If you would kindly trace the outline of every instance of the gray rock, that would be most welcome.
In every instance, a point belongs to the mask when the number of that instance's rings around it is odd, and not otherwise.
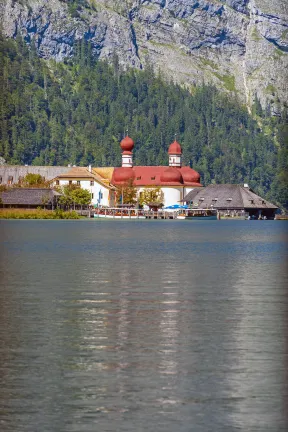
[[[72,56],[75,48],[75,43],[83,38],[90,42],[93,54],[100,58],[112,58],[117,51],[121,67],[143,68],[148,62],[162,71],[166,77],[187,86],[211,82],[224,91],[234,93],[251,108],[256,95],[264,108],[268,104],[275,115],[287,101],[288,16],[288,2],[284,0],[119,0],[86,0],[87,5],[82,7],[72,16],[66,0],[0,0],[2,4],[0,15],[5,35],[12,38],[21,33],[27,43],[35,43],[39,55],[46,59],[53,58],[59,61]]]

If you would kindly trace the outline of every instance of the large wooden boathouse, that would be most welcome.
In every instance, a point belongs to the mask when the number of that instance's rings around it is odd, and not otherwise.
[[[220,217],[240,217],[245,215],[253,219],[262,219],[260,218],[274,219],[278,207],[259,196],[246,184],[242,185],[228,184],[213,184],[203,188],[194,189],[186,195],[182,201],[192,207],[200,209],[216,209]]]

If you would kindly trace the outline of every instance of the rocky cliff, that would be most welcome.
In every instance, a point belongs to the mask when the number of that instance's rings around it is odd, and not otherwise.
[[[53,58],[60,61],[67,57],[72,56],[76,41],[84,38],[91,43],[93,53],[100,58],[112,58],[116,51],[123,67],[143,68],[149,62],[165,76],[182,84],[189,85],[212,82],[225,91],[233,92],[251,107],[256,95],[263,106],[271,105],[272,112],[277,113],[282,105],[287,103],[288,15],[288,0],[100,0],[2,0],[1,11],[2,30],[6,36],[15,38],[20,33],[28,43],[34,41],[40,56],[46,59]]]

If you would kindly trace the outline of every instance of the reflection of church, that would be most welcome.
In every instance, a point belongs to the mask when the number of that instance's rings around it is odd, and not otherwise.
[[[133,166],[133,154],[134,142],[130,137],[126,136],[121,142],[122,156],[122,167],[114,168],[111,183],[117,187],[120,187],[130,182],[136,187],[139,195],[145,187],[161,187],[164,197],[164,205],[166,206],[178,203],[188,193],[195,188],[201,187],[199,173],[187,166],[185,167],[182,166],[182,150],[180,144],[175,140],[170,146],[168,150],[169,158],[169,166]]]

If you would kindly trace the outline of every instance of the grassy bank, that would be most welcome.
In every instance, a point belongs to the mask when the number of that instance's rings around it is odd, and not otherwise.
[[[80,219],[80,216],[74,211],[65,211],[57,209],[53,211],[49,210],[39,209],[0,209],[0,219]]]

